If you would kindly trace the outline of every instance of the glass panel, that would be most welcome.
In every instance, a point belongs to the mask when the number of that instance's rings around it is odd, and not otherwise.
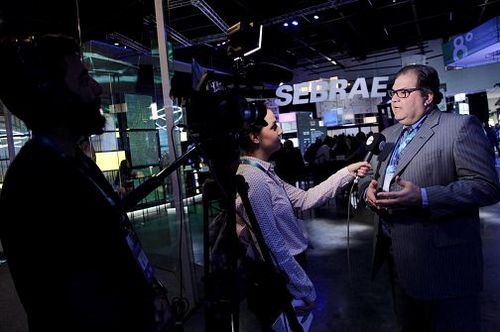
[[[8,126],[7,126],[6,122],[8,114],[6,108],[0,100],[0,189],[6,172],[10,164],[10,157],[14,157],[30,137],[30,132],[21,120],[10,114],[10,120],[12,129],[10,133],[7,133]],[[13,153],[14,151],[14,156],[9,156],[8,135],[12,135],[12,141],[14,146]]]
[[[152,98],[153,97],[145,95],[141,95],[125,94],[125,102],[127,106],[127,122],[128,128],[135,129],[155,129],[155,123],[152,119],[152,114],[151,110]]]
[[[134,172],[133,185],[135,189],[174,160],[168,153],[170,138],[166,128],[163,100],[156,26],[145,21],[140,30],[133,33],[121,34],[111,31],[103,39],[86,41],[83,46],[83,55],[90,74],[103,86],[102,109],[107,119],[106,130],[103,135],[92,137],[92,143],[96,152],[114,152],[123,151]],[[129,213],[148,255],[159,271],[168,270],[175,275],[176,280],[179,276],[179,226],[175,213],[171,208],[173,199],[171,181],[167,178],[163,185],[151,192]],[[110,183],[114,184],[118,191],[120,182],[115,182],[119,171],[108,167],[104,173]],[[180,106],[176,114],[179,119],[183,116]],[[147,6],[155,7],[153,0],[148,0]],[[198,222],[197,230],[201,230],[201,213]],[[197,239],[201,239],[201,231],[198,231]],[[176,285],[168,285],[169,290],[174,286],[174,295]],[[173,61],[170,70],[173,72]],[[197,247],[203,246],[200,241]],[[198,251],[201,258],[203,253]],[[148,22],[155,21],[149,18]]]
[[[156,131],[132,131],[128,133],[128,137],[129,141],[132,166],[157,166],[160,158],[159,153],[158,133]]]

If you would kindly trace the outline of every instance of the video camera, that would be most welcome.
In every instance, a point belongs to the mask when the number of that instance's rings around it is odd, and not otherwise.
[[[263,47],[263,26],[244,22],[239,22],[228,29],[226,43],[226,55],[232,62],[232,73],[224,74],[209,71],[203,74],[196,85],[187,105],[187,117],[190,136],[201,145],[207,158],[218,163],[231,163],[239,159],[238,135],[244,123],[250,123],[256,120],[263,113],[258,110],[265,106],[263,98],[274,97],[274,89],[266,88],[266,84],[274,84],[274,88],[278,83],[290,81],[293,77],[292,71],[284,67],[270,62],[262,61],[262,55],[257,62],[256,57]],[[253,101],[249,101],[252,97]]]

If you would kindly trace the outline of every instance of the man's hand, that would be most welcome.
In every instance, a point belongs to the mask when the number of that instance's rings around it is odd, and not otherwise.
[[[402,190],[393,192],[380,192],[376,194],[376,201],[375,199],[376,206],[384,208],[406,207],[415,206],[421,206],[422,202],[421,192],[420,188],[411,182],[403,180],[397,175],[396,180],[397,184],[402,187]]]
[[[374,208],[378,208],[377,203],[376,205],[377,198],[376,196],[378,188],[378,183],[376,180],[372,180],[368,186],[366,191],[366,195],[365,200],[366,204]]]

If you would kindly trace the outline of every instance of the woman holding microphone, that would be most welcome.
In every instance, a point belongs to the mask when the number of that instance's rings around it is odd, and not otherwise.
[[[274,171],[273,165],[268,161],[270,156],[280,149],[280,141],[282,130],[279,126],[273,113],[264,104],[256,105],[256,114],[255,119],[245,123],[239,137],[239,142],[241,154],[241,161],[238,171],[245,179],[249,186],[248,191],[249,200],[264,241],[276,265],[288,278],[287,289],[294,299],[293,303],[298,316],[307,315],[315,307],[316,294],[313,284],[304,270],[305,266],[305,252],[309,244],[308,236],[303,221],[296,217],[295,210],[307,210],[321,205],[336,195],[340,190],[348,185],[358,176],[363,177],[371,169],[368,162],[360,162],[351,164],[343,168],[318,185],[306,191],[293,186],[280,179]],[[256,247],[250,230],[248,217],[240,197],[237,197],[236,206],[238,212],[238,234],[241,242],[245,248],[247,257],[256,260],[261,260],[259,251]],[[264,330],[269,329],[273,322],[265,313],[259,311],[257,306],[257,310],[250,308],[257,316]]]

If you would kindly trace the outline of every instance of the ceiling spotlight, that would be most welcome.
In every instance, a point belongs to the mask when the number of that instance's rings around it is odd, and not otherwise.
[[[298,21],[294,20],[293,22],[292,20],[292,25],[297,26],[298,26],[299,22],[298,24]]]
[[[319,19],[319,16],[318,15],[314,15],[313,17],[315,20]]]
[[[288,27],[289,26],[288,22],[284,22],[283,25],[284,27]]]
[[[119,43],[117,42],[114,43],[115,46],[119,46]]]
[[[334,60],[329,61],[334,65],[337,65],[337,62]]]

